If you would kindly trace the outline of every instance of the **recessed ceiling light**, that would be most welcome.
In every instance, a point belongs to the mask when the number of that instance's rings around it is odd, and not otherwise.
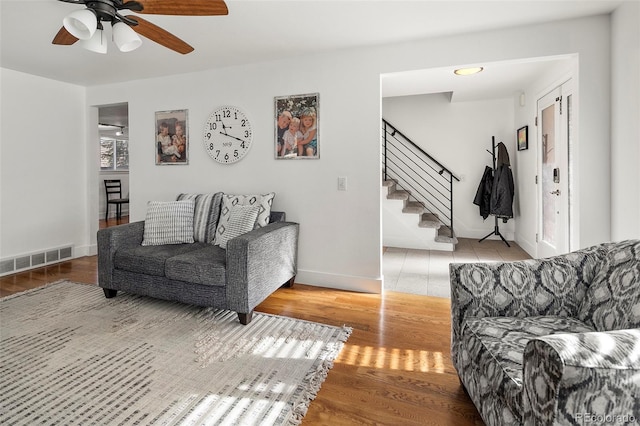
[[[468,68],[463,68],[454,70],[454,74],[459,75],[470,75],[478,73],[482,71],[483,71],[483,67],[472,67]]]

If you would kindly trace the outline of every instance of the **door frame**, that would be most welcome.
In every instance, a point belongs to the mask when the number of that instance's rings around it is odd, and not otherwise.
[[[536,139],[537,143],[536,152],[536,176],[538,184],[536,190],[536,258],[543,257],[549,253],[541,253],[540,244],[542,229],[542,184],[541,179],[542,167],[541,148],[542,144],[541,135],[541,120],[539,104],[542,99],[557,90],[562,98],[562,105],[563,111],[560,117],[560,131],[570,132],[566,138],[567,159],[566,174],[567,189],[561,196],[566,198],[562,201],[566,207],[566,221],[568,225],[567,252],[576,250],[579,246],[579,169],[577,160],[578,156],[579,140],[579,103],[577,78],[573,75],[569,75],[548,86],[545,90],[540,91],[536,97],[536,108],[535,113],[537,118],[536,131]],[[567,126],[567,116],[570,112],[571,116],[570,130]],[[571,110],[566,98],[571,97]]]

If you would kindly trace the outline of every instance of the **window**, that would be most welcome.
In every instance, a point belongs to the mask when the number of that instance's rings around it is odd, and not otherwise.
[[[128,140],[118,140],[106,138],[101,138],[100,143],[100,166],[101,170],[128,170],[129,165]]]

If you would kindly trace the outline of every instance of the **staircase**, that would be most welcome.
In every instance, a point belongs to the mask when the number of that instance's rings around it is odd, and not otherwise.
[[[416,145],[388,122],[383,119],[383,180],[381,190],[381,204],[383,208],[383,245],[391,247],[453,251],[457,242],[453,229],[453,181],[459,179],[432,157]]]

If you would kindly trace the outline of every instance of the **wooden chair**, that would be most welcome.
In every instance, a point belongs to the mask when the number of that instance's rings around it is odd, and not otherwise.
[[[108,219],[109,207],[112,204],[116,206],[116,217],[118,220],[121,219],[122,209],[122,204],[129,204],[129,198],[122,198],[122,188],[121,181],[113,179],[111,180],[104,180],[106,197],[105,221]]]

